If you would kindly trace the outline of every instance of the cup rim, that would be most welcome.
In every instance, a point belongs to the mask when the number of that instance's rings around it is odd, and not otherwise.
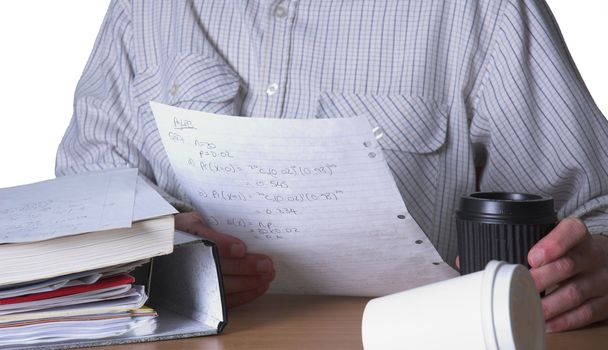
[[[538,194],[534,194],[518,192],[475,192],[461,196],[457,207],[455,213],[456,218],[460,220],[497,223],[548,224],[555,223],[557,220],[553,198]]]
[[[480,299],[481,303],[480,307],[482,320],[483,333],[485,344],[487,350],[499,350],[498,345],[498,341],[496,331],[494,324],[494,318],[493,301],[495,280],[499,270],[506,262],[493,260],[488,263],[483,271],[481,287],[481,297]]]
[[[501,287],[510,286],[516,278],[522,278],[521,273],[526,270],[523,266],[516,264],[510,264],[503,261],[491,260],[483,271],[481,287],[481,306],[483,334],[486,347],[489,350],[514,349],[521,340],[525,342],[527,338],[515,339],[518,333],[516,329],[518,325],[513,323],[513,305],[509,303],[507,311],[496,306],[501,303],[497,296],[504,295],[505,290],[496,289]],[[537,313],[536,317],[540,320],[544,320],[540,306],[540,298],[538,301],[538,310],[529,310],[530,313],[535,312]],[[544,324],[536,326],[542,331],[542,335],[544,338]],[[505,337],[506,332],[510,332],[510,338]],[[538,294],[530,294],[535,296],[538,298]],[[544,345],[544,340],[540,340]]]
[[[493,192],[489,191],[487,192],[475,192],[468,195],[470,197],[474,199],[485,200],[491,200],[501,202],[519,202],[524,201],[529,202],[550,200],[550,197],[546,197],[541,195],[521,192]]]

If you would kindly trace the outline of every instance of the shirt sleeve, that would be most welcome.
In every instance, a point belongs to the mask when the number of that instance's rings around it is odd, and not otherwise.
[[[138,121],[134,113],[131,98],[131,88],[134,76],[133,63],[133,35],[131,10],[127,1],[113,0],[110,4],[91,54],[75,91],[73,116],[58,149],[55,170],[57,176],[118,167],[134,167],[139,169],[140,176],[154,185],[154,177],[152,168],[146,157],[141,151],[142,137],[137,131]],[[179,210],[192,210],[191,206],[173,197],[159,187],[155,186],[159,193]]]
[[[505,2],[500,26],[496,32],[489,56],[482,71],[482,83],[474,99],[470,133],[474,148],[478,150],[485,165],[480,181],[480,191],[521,191],[554,197],[559,218],[576,215],[585,221],[591,233],[608,233],[608,122],[594,103],[569,54],[554,18],[544,0],[511,0]]]

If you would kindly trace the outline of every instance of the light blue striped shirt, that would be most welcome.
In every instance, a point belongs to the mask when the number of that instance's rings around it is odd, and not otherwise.
[[[138,167],[140,172],[177,201],[189,202],[175,179],[147,103],[154,100],[181,107],[231,115],[280,118],[338,118],[362,114],[385,132],[381,143],[407,207],[447,262],[453,262],[457,251],[453,211],[460,195],[474,191],[478,180],[482,191],[512,191],[536,193],[555,197],[559,217],[574,215],[582,217],[593,233],[608,232],[608,124],[592,100],[573,63],[549,9],[543,0],[418,0],[208,1],[116,0],[111,3],[94,48],[75,93],[74,114],[57,154],[56,175],[127,165]],[[476,167],[485,166],[479,179],[476,175]]]

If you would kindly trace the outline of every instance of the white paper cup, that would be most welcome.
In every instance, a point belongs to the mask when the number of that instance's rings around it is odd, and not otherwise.
[[[410,349],[423,350],[429,349],[454,350],[538,350],[545,349],[545,340],[544,319],[539,295],[527,269],[522,266],[495,261],[490,261],[485,270],[418,288],[370,300],[364,311],[362,325],[362,336],[364,348],[368,350]]]

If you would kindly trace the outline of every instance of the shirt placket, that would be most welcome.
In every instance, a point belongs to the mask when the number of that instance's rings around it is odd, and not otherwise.
[[[297,2],[293,0],[273,1],[266,11],[267,18],[265,32],[262,41],[262,66],[260,70],[259,82],[260,100],[265,102],[258,104],[255,114],[262,117],[274,117],[279,118],[283,117],[283,113],[286,95],[287,81],[288,71],[290,59],[290,48],[293,25]]]

